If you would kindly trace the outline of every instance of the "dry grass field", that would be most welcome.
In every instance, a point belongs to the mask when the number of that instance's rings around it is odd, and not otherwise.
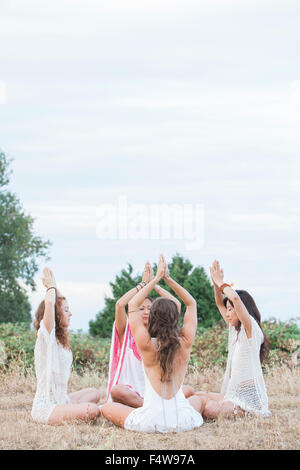
[[[35,388],[35,377],[33,372],[25,377],[23,371],[16,366],[11,373],[1,373],[0,382],[0,449],[19,450],[31,449],[38,450],[83,450],[119,450],[123,449],[132,450],[148,449],[153,450],[233,450],[237,449],[276,450],[300,449],[300,371],[298,367],[290,368],[286,366],[274,368],[265,375],[272,417],[268,418],[238,418],[230,420],[205,421],[203,426],[197,430],[178,434],[156,435],[138,434],[115,427],[101,417],[93,424],[78,423],[66,424],[62,426],[53,426],[38,424],[32,421],[30,414]],[[219,369],[198,372],[191,370],[186,381],[198,389],[219,391],[224,371]],[[106,386],[105,377],[99,377],[94,371],[88,371],[82,376],[72,373],[69,388],[70,392],[89,386],[99,387],[101,391],[101,403],[104,399]]]

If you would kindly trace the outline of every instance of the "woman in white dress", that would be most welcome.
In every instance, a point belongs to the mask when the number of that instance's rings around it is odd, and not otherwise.
[[[131,332],[125,307],[138,291],[153,279],[153,273],[151,265],[148,260],[145,265],[142,281],[139,285],[133,288],[126,293],[116,302],[115,311],[115,321],[113,327],[113,333],[111,347],[109,374],[107,397],[108,402],[114,401],[120,403],[136,408],[143,405],[144,390],[145,384],[144,373],[142,359]],[[153,297],[147,296],[139,308],[146,326],[147,326],[150,312],[151,305],[153,301]],[[181,310],[181,303],[170,292],[157,285],[153,288],[161,297],[168,298],[175,302],[179,311]],[[194,390],[191,386],[185,385],[183,391],[186,398],[194,394]]]
[[[70,323],[71,313],[66,298],[57,290],[54,274],[49,268],[45,268],[43,282],[46,288],[45,300],[41,302],[36,313],[34,325],[37,332],[37,336],[34,353],[37,382],[37,387],[31,413],[33,420],[45,424],[61,424],[66,421],[77,419],[88,421],[96,419],[100,414],[99,408],[96,404],[100,398],[99,391],[95,388],[87,388],[67,395],[67,388],[71,370],[71,366],[73,358],[68,339],[68,327]]]
[[[143,432],[153,432],[186,431],[199,427],[204,423],[201,414],[204,402],[200,397],[194,395],[188,399],[184,396],[182,387],[197,327],[197,305],[193,297],[182,287],[170,278],[164,257],[160,255],[156,276],[149,282],[129,301],[128,312],[130,328],[143,360],[145,383],[144,401],[142,406],[135,409],[120,403],[107,403],[103,405],[101,410],[104,417],[117,425],[129,430]],[[182,329],[179,329],[179,319],[180,315],[176,304],[173,300],[166,298],[158,298],[151,304],[148,325],[144,324],[141,307],[145,299],[162,277],[187,306]]]
[[[214,286],[215,298],[219,311],[229,328],[227,365],[220,393],[204,392],[196,392],[196,395],[206,400],[203,416],[210,419],[216,419],[219,415],[230,418],[236,415],[243,416],[251,414],[261,415],[265,417],[272,415],[268,408],[268,399],[262,371],[261,363],[266,356],[269,348],[267,339],[262,331],[260,314],[252,296],[247,291],[241,290],[236,291],[228,284],[224,283],[224,273],[219,263],[216,259],[210,269],[211,276]]]

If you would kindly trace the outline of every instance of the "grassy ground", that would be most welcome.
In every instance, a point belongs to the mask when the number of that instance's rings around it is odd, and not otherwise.
[[[22,370],[17,366],[9,373],[1,373],[0,380],[0,449],[78,449],[119,450],[123,449],[182,450],[208,449],[212,450],[229,449],[267,449],[271,450],[290,449],[300,449],[300,371],[298,367],[291,368],[284,366],[275,368],[264,375],[269,397],[270,408],[273,414],[271,418],[238,418],[230,420],[205,421],[203,426],[196,430],[178,434],[156,435],[138,434],[115,427],[101,417],[93,424],[78,423],[66,424],[62,426],[53,426],[38,424],[32,421],[30,413],[36,385],[34,373],[30,373],[25,377]],[[185,381],[199,390],[219,391],[224,372],[222,369],[198,371],[192,369]],[[105,399],[106,377],[99,377],[94,371],[87,371],[81,377],[73,371],[69,386],[69,393],[89,386],[99,387],[101,392],[101,403]]]

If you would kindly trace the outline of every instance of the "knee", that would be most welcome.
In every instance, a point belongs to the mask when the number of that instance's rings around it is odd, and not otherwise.
[[[93,420],[97,419],[100,415],[101,413],[99,408],[96,404],[92,403],[88,403],[86,407],[86,418],[89,420]]]
[[[183,388],[184,394],[186,398],[188,398],[194,395],[195,394],[195,390],[193,389],[194,388],[188,385],[185,385]]]
[[[118,402],[123,402],[126,396],[126,393],[123,386],[121,385],[115,385],[111,390],[111,397],[113,401]]]

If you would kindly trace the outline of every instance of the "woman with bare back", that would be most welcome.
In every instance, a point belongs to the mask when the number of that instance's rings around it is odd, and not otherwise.
[[[86,388],[67,395],[67,387],[71,370],[71,366],[73,357],[68,338],[68,327],[70,323],[71,313],[66,299],[57,288],[54,273],[46,267],[43,271],[43,283],[46,288],[45,298],[40,304],[37,310],[34,325],[37,336],[34,353],[37,387],[31,413],[32,418],[38,422],[48,424],[61,424],[65,421],[77,419],[87,421],[93,420],[100,416],[100,410],[96,404],[100,398],[99,391],[95,388]]]
[[[197,329],[197,312],[195,299],[181,286],[172,279],[169,275],[164,257],[160,255],[156,276],[136,293],[128,305],[129,325],[143,360],[145,387],[144,401],[141,407],[135,408],[119,403],[105,403],[101,410],[104,417],[117,425],[129,430],[143,432],[152,432],[185,431],[200,427],[203,423],[201,413],[205,404],[200,397],[194,395],[187,399],[183,394],[182,386],[190,356],[191,349]],[[178,307],[174,301],[168,298],[157,298],[151,305],[148,324],[144,323],[140,310],[144,301],[153,288],[163,278],[187,306],[182,329],[179,328],[179,312]]]
[[[112,341],[111,346],[109,374],[107,392],[107,402],[115,401],[135,408],[143,405],[145,384],[142,358],[131,331],[126,312],[126,306],[139,290],[149,283],[153,278],[153,273],[151,265],[148,260],[145,265],[141,283],[127,292],[116,302],[115,309],[115,321],[113,327]],[[139,311],[145,326],[148,325],[150,310],[153,300],[148,294],[140,306]],[[175,303],[180,314],[181,307],[181,303],[167,290],[156,284],[153,288],[161,297],[170,299]],[[185,385],[183,391],[186,397],[193,395],[194,391],[192,387]]]

